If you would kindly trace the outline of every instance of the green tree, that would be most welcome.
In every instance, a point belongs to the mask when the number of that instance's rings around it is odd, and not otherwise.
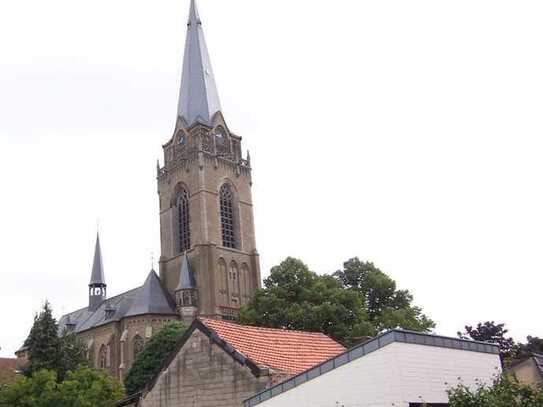
[[[143,350],[137,357],[125,378],[124,382],[127,394],[133,394],[143,389],[149,380],[153,378],[160,370],[162,366],[167,359],[174,351],[179,340],[187,329],[181,322],[171,322],[164,325],[149,341],[145,346]]]
[[[61,363],[61,342],[58,333],[58,328],[56,320],[53,317],[51,308],[49,302],[46,301],[41,312],[34,317],[34,322],[29,335],[25,343],[28,348],[28,356],[29,360],[24,369],[24,375],[29,376],[42,369],[57,371]]]
[[[505,374],[496,378],[493,385],[489,386],[479,383],[478,387],[473,390],[462,384],[448,391],[450,407],[539,407],[543,406],[543,390],[520,384],[514,377]]]
[[[459,338],[468,339],[496,344],[499,346],[502,363],[507,363],[512,359],[518,356],[519,348],[513,339],[513,338],[505,336],[508,332],[503,323],[497,324],[493,321],[489,321],[482,323],[478,323],[476,327],[470,326],[465,326],[465,333],[458,332]]]
[[[23,368],[23,373],[27,376],[31,376],[33,373],[44,369],[56,372],[59,381],[63,381],[68,370],[75,370],[78,366],[87,364],[85,356],[86,350],[86,345],[72,332],[65,331],[59,337],[59,329],[56,321],[52,315],[52,310],[50,304],[46,301],[40,313],[35,316],[33,325],[25,344],[28,348],[29,363]]]
[[[543,354],[543,339],[536,337],[529,336],[527,337],[527,341],[525,344],[521,344],[519,345],[520,349],[520,354],[523,356],[528,356],[534,353],[541,354]]]
[[[424,314],[420,308],[412,305],[413,295],[407,290],[398,290],[395,281],[370,262],[362,262],[356,257],[345,262],[342,269],[333,274],[341,283],[344,288],[358,292],[362,296],[364,306],[371,322],[378,332],[386,329],[399,328],[423,332],[429,332],[436,324]]]
[[[429,329],[435,325],[421,313],[419,309],[411,306],[412,297],[406,292],[399,292],[394,288],[387,287],[373,274],[362,282],[362,276],[352,267],[347,268],[348,277],[359,282],[355,285],[341,279],[347,274],[319,275],[313,272],[300,260],[289,257],[279,265],[273,268],[270,275],[264,282],[264,288],[256,293],[251,302],[240,310],[240,323],[269,327],[322,332],[348,346],[359,336],[372,336],[386,328],[401,327],[420,331]],[[387,277],[382,272],[379,277]]]
[[[0,407],[112,407],[116,401],[123,397],[123,389],[119,382],[102,371],[82,367],[77,370],[68,373],[65,380],[59,384],[56,372],[48,370],[40,370],[35,372],[29,377],[23,376],[18,378],[15,383],[0,392]]]
[[[86,344],[73,332],[65,330],[60,338],[61,359],[58,367],[57,365],[57,373],[60,379],[63,380],[68,371],[75,371],[77,368],[88,365],[88,361],[86,356],[87,350]]]
[[[60,405],[63,407],[108,407],[113,406],[115,402],[121,399],[124,395],[124,391],[120,382],[103,371],[80,366],[77,370],[68,372],[66,378],[59,386],[59,390],[63,404]]]

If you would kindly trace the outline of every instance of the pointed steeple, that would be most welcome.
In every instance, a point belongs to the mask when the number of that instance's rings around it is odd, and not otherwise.
[[[93,311],[97,309],[102,302],[106,299],[106,291],[107,285],[105,280],[102,257],[100,243],[99,234],[97,234],[94,257],[90,283],[89,284],[89,310]]]
[[[191,0],[190,10],[185,47],[182,78],[181,85],[178,108],[178,116],[184,118],[188,125],[190,126],[199,121],[210,125],[213,115],[221,110],[220,102],[213,72],[196,3],[196,0]]]
[[[100,242],[99,233],[97,233],[93,265],[92,269],[91,278],[89,285],[106,285],[105,280]]]
[[[183,257],[182,263],[180,271],[179,282],[176,291],[191,289],[196,289],[196,283],[195,278],[189,263],[186,253]]]

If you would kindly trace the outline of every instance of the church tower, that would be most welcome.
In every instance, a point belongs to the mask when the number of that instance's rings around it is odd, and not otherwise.
[[[164,146],[164,165],[157,168],[158,190],[160,206],[161,253],[160,262],[160,277],[172,297],[178,299],[178,308],[184,310],[183,315],[197,315],[230,319],[235,318],[240,307],[248,302],[260,284],[259,256],[256,249],[251,188],[251,164],[248,152],[244,159],[242,152],[242,139],[230,130],[223,116],[217,89],[200,19],[195,0],[191,0],[177,117],[173,136]],[[190,298],[190,305],[182,299]]]

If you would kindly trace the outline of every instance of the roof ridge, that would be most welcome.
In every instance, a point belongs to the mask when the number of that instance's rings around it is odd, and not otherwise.
[[[218,323],[244,327],[251,328],[259,330],[269,330],[279,332],[297,333],[301,334],[305,336],[309,335],[314,336],[322,336],[333,340],[331,337],[322,332],[314,332],[299,330],[294,330],[283,328],[260,327],[258,326],[238,323],[210,318],[204,317],[199,317],[200,320],[205,323],[207,321],[218,322]]]

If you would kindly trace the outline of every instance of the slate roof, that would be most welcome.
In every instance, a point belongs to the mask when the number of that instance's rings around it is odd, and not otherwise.
[[[205,318],[200,318],[203,324],[213,331],[223,340],[228,343],[239,352],[256,363],[291,375],[297,374],[345,351],[344,347],[327,336],[321,333],[316,333],[267,328],[263,328],[240,325],[235,323]]]
[[[99,235],[97,234],[96,242],[95,247],[95,251],[91,276],[91,279],[89,285],[105,285],[105,279],[103,265]]]
[[[182,264],[180,270],[179,283],[175,291],[186,289],[196,289],[196,282],[194,274],[192,270],[188,261],[188,255],[184,254]]]
[[[182,76],[178,108],[178,116],[184,118],[189,127],[198,121],[204,124],[210,124],[212,118],[217,112],[221,111],[221,107],[213,71],[205,40],[201,21],[196,4],[196,0],[191,0],[189,18],[187,29]]]
[[[169,295],[162,285],[158,277],[154,271],[151,271],[143,286],[131,290],[108,299],[101,303],[95,311],[90,311],[88,307],[65,315],[59,320],[59,331],[61,332],[71,323],[74,327],[76,332],[81,332],[119,320],[126,317],[146,314],[167,315],[177,315],[174,304]]]

